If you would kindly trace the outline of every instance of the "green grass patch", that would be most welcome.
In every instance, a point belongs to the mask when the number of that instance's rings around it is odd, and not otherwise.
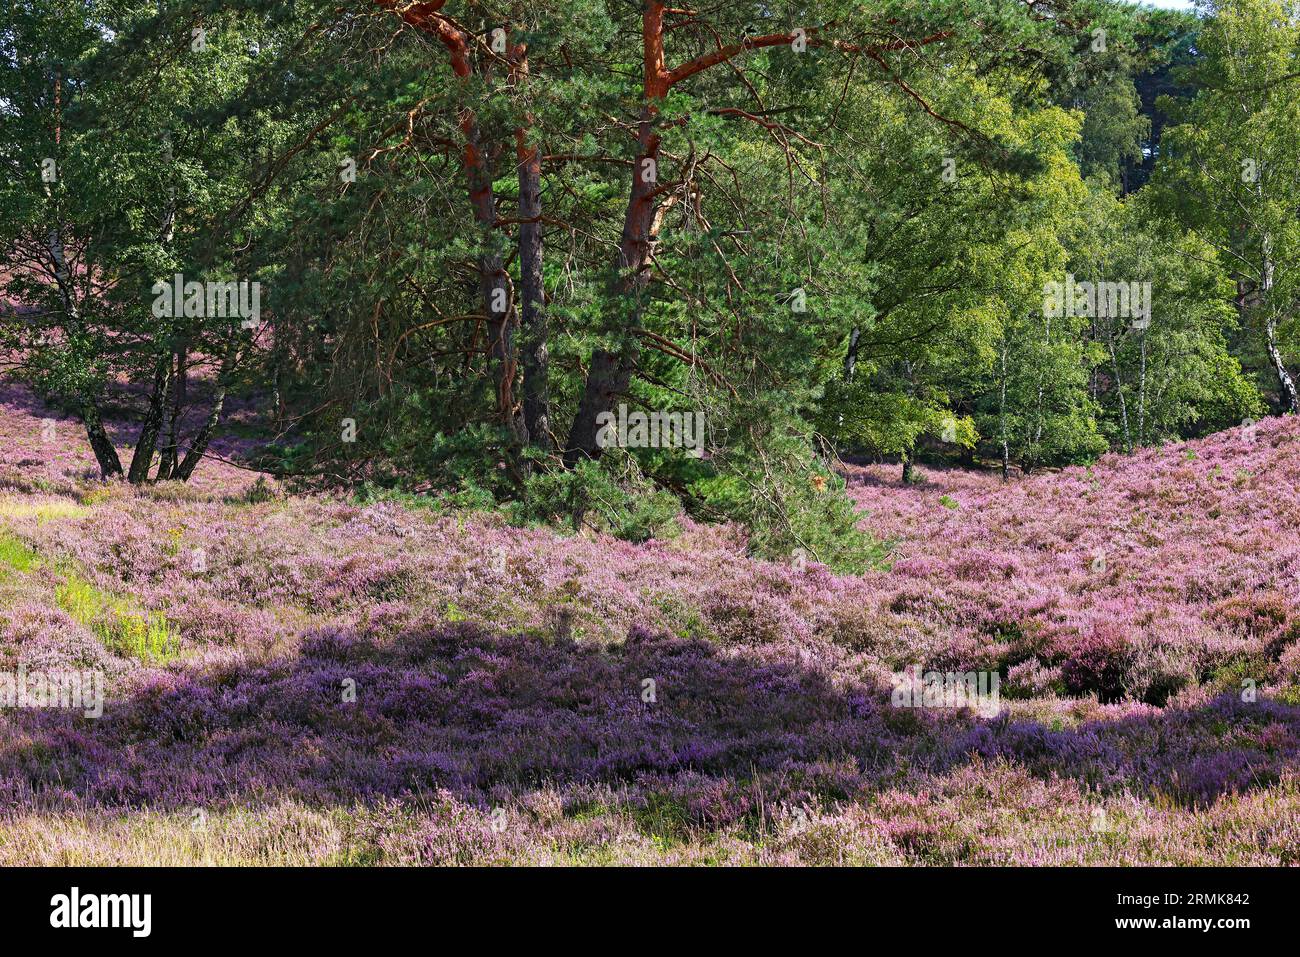
[[[37,552],[20,539],[7,533],[0,533],[0,571],[14,570],[24,573],[30,571],[37,561]]]
[[[161,613],[146,611],[130,599],[113,595],[70,573],[65,582],[56,587],[56,600],[59,606],[76,620],[90,629],[110,651],[148,663],[161,664],[175,658],[179,650],[180,636]]]
[[[659,850],[665,851],[677,846],[689,839],[692,831],[692,823],[690,813],[682,803],[665,795],[652,793],[648,797],[645,805],[631,808],[632,816],[639,830],[653,841]]]

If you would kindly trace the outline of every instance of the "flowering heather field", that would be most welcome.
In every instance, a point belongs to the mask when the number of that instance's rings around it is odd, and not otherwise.
[[[246,495],[254,475],[226,464],[205,463],[193,488],[100,486],[83,436],[16,386],[5,387],[0,416],[0,670],[93,668],[107,674],[108,698],[101,719],[62,709],[0,712],[0,863],[7,864],[711,864],[1300,864],[1300,422],[1290,418],[1007,485],[985,475],[921,470],[924,484],[901,486],[896,467],[848,470],[867,527],[894,544],[889,567],[858,577],[749,559],[732,531],[687,524],[677,539],[641,544],[504,527],[488,519],[312,497]],[[914,665],[946,671],[993,670],[1002,680],[999,713],[892,706],[892,674]],[[42,440],[42,419],[56,417],[56,442]]]

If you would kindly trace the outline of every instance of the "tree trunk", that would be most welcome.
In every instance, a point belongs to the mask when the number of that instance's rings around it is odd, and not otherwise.
[[[521,411],[514,395],[514,382],[518,368],[515,338],[516,313],[502,256],[493,249],[493,233],[496,221],[496,204],[487,159],[481,147],[481,137],[477,119],[467,111],[462,117],[461,126],[466,142],[464,166],[468,181],[470,202],[480,229],[483,250],[479,255],[480,290],[489,327],[489,349],[498,414],[517,442],[526,442]]]
[[[640,352],[634,331],[640,326],[643,293],[647,282],[645,271],[648,261],[654,212],[660,139],[654,128],[657,106],[648,105],[643,111],[638,134],[639,147],[619,250],[620,294],[628,319],[623,325],[625,334],[614,350],[599,348],[593,351],[583,394],[566,443],[565,463],[571,466],[582,458],[598,458],[601,451],[595,440],[597,429],[596,420],[600,413],[613,410],[616,397],[626,394]]]
[[[178,414],[183,397],[183,349],[174,349],[163,360],[167,365],[164,394],[158,398],[158,381],[155,377],[156,425],[152,435],[147,435],[155,418],[155,406],[151,403],[150,416],[143,428],[131,465],[132,483],[148,479],[149,462],[162,424],[168,388],[174,397],[170,413],[167,442],[160,454],[157,480],[167,480],[176,466]],[[176,220],[176,191],[174,183],[169,183],[168,198],[159,231],[160,244],[167,248],[174,240]],[[174,164],[173,142],[170,130],[163,130],[164,160],[170,165]],[[148,455],[143,463],[143,476],[139,479],[135,478],[142,448],[148,442]]]
[[[850,334],[844,365],[844,378],[846,382],[852,382],[856,369],[856,365],[859,348],[860,328],[854,327]]]
[[[1121,373],[1118,365],[1116,348],[1112,328],[1108,333],[1108,350],[1110,355],[1112,370],[1115,380],[1115,388],[1120,407],[1122,427],[1126,452],[1131,452],[1133,447],[1131,437],[1126,398],[1124,394]]]
[[[127,478],[131,484],[141,484],[148,481],[159,434],[162,428],[171,379],[172,354],[170,350],[158,358],[147,412],[137,440]]]
[[[176,350],[174,358],[175,365],[171,390],[172,400],[168,426],[168,437],[166,445],[161,453],[157,479],[161,481],[172,478],[178,464],[179,448],[179,425],[186,399],[188,350],[184,345]]]
[[[756,36],[749,34],[738,42],[723,46],[715,33],[716,48],[670,70],[666,67],[664,45],[666,6],[663,0],[642,0],[642,57],[643,77],[642,106],[637,135],[638,148],[618,256],[621,295],[625,302],[611,346],[593,351],[582,396],[566,441],[565,462],[570,465],[584,457],[598,458],[596,418],[603,412],[612,411],[612,399],[625,392],[638,363],[642,297],[647,285],[656,201],[662,189],[657,182],[661,140],[658,131],[659,107],[676,84],[722,64],[731,65],[732,58],[748,50],[788,46],[797,38],[795,33],[785,32]],[[878,60],[881,47],[859,47],[853,44],[833,43],[837,48],[863,50]],[[944,30],[916,40],[916,46],[939,42],[950,35]],[[909,49],[913,46],[900,38],[884,44],[892,48],[896,42]],[[821,39],[805,37],[810,44],[821,45]],[[675,8],[675,15],[687,13]]]
[[[184,482],[189,480],[198,464],[204,456],[221,417],[229,385],[229,381],[234,368],[237,356],[237,346],[231,345],[228,350],[217,379],[217,389],[209,415],[192,441],[186,455],[173,474],[174,479]]]
[[[99,465],[102,478],[107,479],[124,474],[117,451],[105,431],[97,403],[93,397],[83,396],[81,403],[81,417],[86,429],[89,442]]]
[[[1274,286],[1275,269],[1271,254],[1272,245],[1270,236],[1264,235],[1262,242],[1262,258],[1258,304],[1263,313],[1262,325],[1265,336],[1265,346],[1271,364],[1278,379],[1282,404],[1286,411],[1292,414],[1300,413],[1300,405],[1295,384],[1286,367],[1277,343],[1277,330],[1276,313],[1273,307],[1271,294]]]
[[[1139,446],[1144,446],[1146,442],[1147,376],[1147,344],[1145,330],[1141,333],[1140,344],[1140,360],[1139,379],[1137,441]]]
[[[285,412],[284,389],[283,384],[284,374],[284,363],[282,358],[277,358],[274,364],[272,376],[272,399],[271,404],[272,408],[273,424],[277,433],[282,431]]]
[[[661,139],[657,131],[659,104],[668,93],[671,80],[664,61],[663,34],[665,6],[656,0],[647,0],[642,17],[643,65],[643,104],[637,134],[638,148],[625,215],[617,262],[620,273],[619,287],[626,313],[620,325],[621,336],[613,349],[594,349],[582,396],[566,441],[565,463],[571,466],[584,457],[596,459],[602,453],[596,442],[598,415],[612,410],[615,397],[625,394],[640,355],[636,335],[642,315],[642,297],[647,281],[645,271],[648,264],[658,184],[658,168]]]
[[[1006,404],[1007,398],[1007,355],[1008,347],[1004,336],[1001,351],[1001,372],[999,390],[999,425],[1001,452],[1001,475],[1004,482],[1009,481],[1009,463],[1010,459],[1007,414]]]
[[[624,363],[624,357],[605,349],[596,349],[592,355],[583,395],[571,426],[564,459],[566,465],[573,467],[582,457],[595,458],[602,452],[596,441],[598,414],[613,409],[615,397],[626,394],[630,381],[630,367]]]
[[[101,477],[105,479],[124,474],[119,456],[103,425],[97,397],[83,391],[78,397],[78,406],[87,437],[100,469]],[[47,239],[48,248],[54,268],[54,273],[67,323],[71,331],[81,332],[79,307],[66,259],[60,228],[56,226],[50,230]]]
[[[543,272],[543,235],[540,198],[541,154],[538,145],[528,146],[527,137],[532,121],[531,114],[525,118],[528,127],[516,130],[516,155],[518,168],[520,229],[518,239],[520,274],[522,323],[521,327],[523,380],[523,425],[526,440],[547,451],[552,447],[548,379],[548,319],[546,314]],[[528,64],[525,47],[521,44],[515,48],[512,69],[514,82],[521,87],[528,79]]]
[[[174,479],[183,482],[189,481],[198,464],[204,456],[221,417],[227,392],[226,386],[222,385],[218,389],[208,417],[192,441],[184,458],[173,474]]]
[[[1266,348],[1269,358],[1279,382],[1284,407],[1290,414],[1300,414],[1300,398],[1297,394],[1297,388],[1286,367],[1277,343],[1275,320],[1270,316],[1265,321]]]
[[[1022,463],[1025,474],[1031,472],[1039,456],[1045,417],[1044,399],[1045,395],[1044,376],[1040,368],[1037,390],[1037,397],[1035,413],[1035,426],[1032,440],[1029,444],[1029,451]],[[1051,316],[1045,316],[1045,349],[1050,355],[1051,339]]]
[[[480,126],[473,110],[465,109],[460,113],[459,122],[465,145],[462,162],[468,181],[470,203],[482,235],[483,251],[479,257],[480,286],[489,328],[489,351],[498,414],[518,443],[523,444],[527,438],[522,410],[514,395],[514,381],[519,368],[514,334],[517,317],[501,255],[492,249],[493,235],[496,225],[496,207],[488,161],[482,147]],[[440,12],[443,3],[401,3],[396,0],[377,0],[378,5],[391,11],[413,26],[436,37],[448,51],[453,71],[459,80],[467,80],[476,73],[472,60],[475,38],[453,20]],[[479,76],[486,81],[486,71],[478,69]]]

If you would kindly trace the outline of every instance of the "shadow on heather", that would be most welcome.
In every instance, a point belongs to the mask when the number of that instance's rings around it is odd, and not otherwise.
[[[548,784],[604,782],[646,789],[680,772],[733,780],[764,776],[772,799],[848,799],[906,779],[910,772],[951,770],[976,756],[1020,762],[1038,776],[1069,776],[1091,787],[1156,792],[1185,805],[1209,805],[1225,793],[1266,786],[1300,763],[1300,709],[1263,701],[1248,705],[1227,697],[1195,711],[1167,710],[1058,731],[1033,723],[891,708],[885,688],[835,686],[814,666],[731,654],[711,643],[634,632],[624,644],[609,648],[452,626],[439,631],[404,635],[380,645],[351,633],[319,633],[307,640],[300,655],[261,665],[161,675],[126,701],[110,703],[99,722],[53,711],[9,713],[0,726],[0,805],[13,806],[35,794],[72,794],[93,805],[180,808],[292,798],[319,804],[345,804],[444,788],[472,802]]]

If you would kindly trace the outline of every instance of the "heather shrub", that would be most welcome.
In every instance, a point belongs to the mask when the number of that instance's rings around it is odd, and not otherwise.
[[[1006,680],[1002,687],[1002,692],[1010,697],[1041,697],[1064,689],[1064,679],[1062,666],[1048,667],[1036,658],[1023,661],[1010,667],[1007,671]]]
[[[532,791],[520,797],[521,806],[530,814],[537,823],[544,825],[553,825],[564,818],[564,797],[561,791],[552,787]]]
[[[1031,668],[1022,668],[1020,673],[1028,677],[1032,672],[1032,666],[1043,665],[1057,657],[1051,630],[1043,627],[1041,622],[1027,617],[1024,621],[995,619],[986,623],[974,637],[977,642],[995,651],[997,655],[993,668],[1008,674],[1018,666],[1027,665]],[[1059,669],[1056,670],[1056,680],[1060,678]]]
[[[61,609],[26,601],[4,609],[4,618],[0,628],[0,656],[12,655],[30,668],[52,669],[67,668],[95,668],[111,672],[121,671],[123,666],[92,631]]]
[[[1241,655],[1215,667],[1202,683],[1208,695],[1240,693],[1246,681],[1253,681],[1259,684],[1270,669],[1269,664],[1261,655]]]
[[[1300,641],[1288,645],[1278,658],[1276,672],[1278,680],[1300,684]]]
[[[1300,618],[1292,618],[1287,596],[1278,591],[1256,590],[1249,594],[1229,596],[1216,603],[1205,615],[1208,621],[1224,629],[1264,642],[1270,658],[1276,659],[1286,645],[1300,636]]]
[[[185,638],[187,644],[243,649],[256,648],[263,649],[273,646],[278,640],[294,633],[295,627],[282,621],[273,610],[254,607],[204,594],[180,596],[167,610],[167,618]]]
[[[521,856],[527,844],[526,817],[515,808],[486,808],[469,803],[446,789],[437,789],[434,793],[407,800],[389,798],[353,807],[341,832],[338,863],[354,866],[462,866],[509,863]],[[497,821],[500,831],[492,826]]]
[[[806,623],[786,604],[770,595],[759,592],[738,595],[715,590],[702,598],[700,609],[707,634],[725,643],[744,644],[760,644],[777,642],[786,639],[807,639],[810,633]]]
[[[23,494],[44,494],[69,496],[78,494],[83,483],[74,479],[51,480],[47,478],[15,474],[7,469],[0,477],[0,488]]]
[[[338,530],[345,535],[363,534],[407,538],[414,534],[420,522],[418,509],[428,509],[431,500],[417,496],[411,496],[400,493],[375,493],[371,490],[358,497],[358,502],[364,506]]]
[[[1117,701],[1124,693],[1124,681],[1131,656],[1123,636],[1109,626],[1097,625],[1090,632],[1077,638],[1069,649],[1060,669],[1067,691],[1076,695],[1094,693],[1103,703]]]
[[[1179,804],[1194,808],[1206,808],[1225,794],[1240,794],[1252,787],[1268,787],[1280,780],[1280,770],[1273,768],[1259,756],[1247,750],[1232,749],[1192,756],[1169,774],[1157,787],[1158,791]]]
[[[1292,618],[1275,633],[1268,637],[1265,644],[1264,652],[1271,660],[1278,661],[1292,648],[1300,644],[1300,616]]]
[[[1170,698],[1186,687],[1196,682],[1196,656],[1194,650],[1185,646],[1179,647],[1157,641],[1139,640],[1132,644],[1128,654],[1126,672],[1122,680],[1124,691],[1127,696],[1158,706],[1164,706]]]
[[[770,838],[772,864],[828,867],[861,866],[867,867],[900,866],[907,863],[905,855],[891,842],[881,840],[879,822],[857,807],[849,806],[835,813],[804,807],[782,808],[774,822],[775,833]]]
[[[445,794],[440,794],[438,803],[422,821],[418,831],[413,835],[416,860],[422,866],[462,866],[509,862],[512,851],[524,844],[523,826],[518,817],[502,808],[495,809],[489,816]],[[403,857],[411,851],[395,842],[387,842],[384,847],[385,857]],[[502,822],[499,828],[493,826],[494,819]]]
[[[98,482],[88,486],[81,491],[78,497],[82,504],[91,507],[107,502],[118,501],[132,497],[132,491],[126,483],[118,482]]]
[[[133,493],[144,500],[164,503],[203,502],[212,498],[211,492],[200,486],[178,481],[164,481],[155,483],[131,487]]]
[[[655,596],[653,600],[655,607],[661,612],[665,626],[679,637],[690,639],[705,639],[717,636],[708,619],[695,600],[669,593]]]

